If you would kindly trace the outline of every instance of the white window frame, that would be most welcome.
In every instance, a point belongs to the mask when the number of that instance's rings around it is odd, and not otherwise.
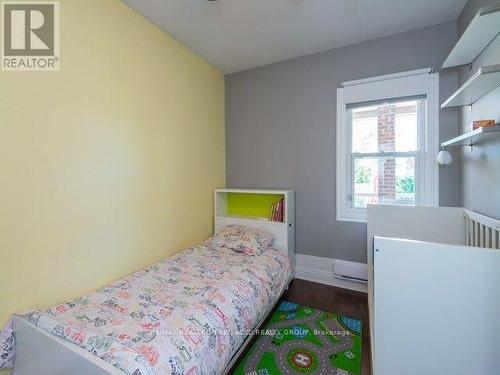
[[[417,153],[418,166],[415,172],[418,195],[416,205],[430,207],[439,205],[439,168],[435,158],[439,150],[439,75],[432,72],[431,68],[422,69],[370,78],[342,83],[342,87],[337,90],[336,169],[336,216],[338,221],[366,222],[367,214],[367,209],[354,208],[350,197],[352,189],[352,173],[350,163],[351,155],[347,155],[351,148],[349,144],[351,139],[347,106],[351,104],[364,103],[415,97],[426,97],[425,112],[425,124],[419,124],[418,134],[419,142],[419,149]]]

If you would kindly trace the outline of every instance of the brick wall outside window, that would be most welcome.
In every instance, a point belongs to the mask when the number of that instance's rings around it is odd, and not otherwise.
[[[379,151],[391,152],[395,151],[395,134],[396,112],[396,105],[386,105],[378,108],[377,114],[378,122],[378,145]],[[396,170],[396,162],[394,158],[383,158],[378,163],[378,181],[377,185],[378,189],[379,203],[390,203],[394,201],[396,197],[396,178],[395,174]]]

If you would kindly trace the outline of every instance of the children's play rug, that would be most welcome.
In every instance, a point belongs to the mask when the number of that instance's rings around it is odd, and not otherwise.
[[[335,375],[359,375],[361,366],[361,333],[362,325],[360,321],[321,311],[284,301],[280,305],[271,318],[266,327],[260,330],[258,339],[241,362],[234,374],[239,375],[277,375],[300,374]]]

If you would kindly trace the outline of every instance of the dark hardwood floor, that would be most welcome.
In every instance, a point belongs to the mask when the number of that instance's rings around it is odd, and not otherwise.
[[[314,308],[354,318],[363,321],[363,327],[362,367],[361,375],[371,375],[369,329],[368,302],[366,293],[358,292],[303,280],[295,279],[285,293],[282,299]],[[237,368],[237,363],[233,369]],[[244,356],[243,354],[240,359]]]

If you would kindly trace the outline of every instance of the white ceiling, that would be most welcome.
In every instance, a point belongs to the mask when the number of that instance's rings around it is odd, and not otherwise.
[[[198,0],[122,0],[172,36],[227,74],[334,48],[436,24],[457,18],[467,0],[220,0],[216,1]]]

